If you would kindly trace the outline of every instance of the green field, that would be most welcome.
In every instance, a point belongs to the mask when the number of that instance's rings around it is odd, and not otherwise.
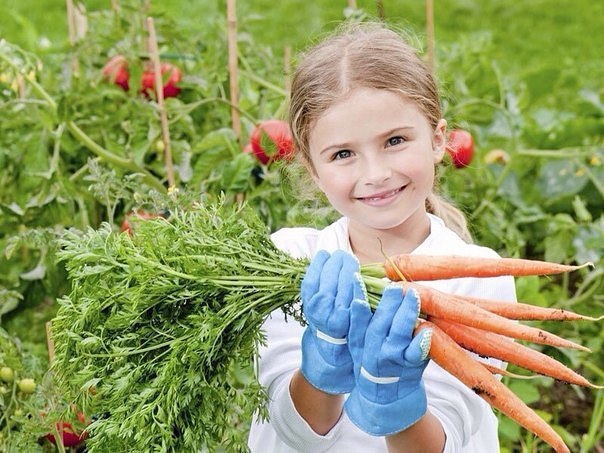
[[[484,34],[491,36],[494,51],[491,57],[499,62],[504,70],[528,69],[545,64],[562,69],[573,65],[581,67],[602,58],[601,46],[604,41],[601,19],[604,15],[604,3],[584,0],[537,0],[528,2],[517,0],[439,0],[434,2],[436,38],[441,44],[448,44]],[[300,13],[298,1],[273,2],[268,0],[239,3],[238,18],[244,28],[252,34],[257,43],[274,46],[277,51],[283,46],[303,47],[309,39],[326,30],[342,18],[346,2],[315,1],[305,5],[304,14]],[[0,8],[0,35],[9,39],[31,50],[37,50],[41,38],[46,37],[56,46],[64,45],[67,41],[65,2],[58,0],[6,0]],[[224,2],[201,1],[197,2],[168,0],[160,2],[151,2],[151,14],[167,14],[177,19],[181,26],[193,29],[201,27],[209,21],[221,20],[226,7]],[[419,33],[425,33],[425,13],[424,2],[413,0],[383,1],[385,16],[388,21],[408,26]],[[110,7],[110,0],[81,1],[89,12]],[[360,1],[356,4],[370,15],[376,16],[376,2]]]

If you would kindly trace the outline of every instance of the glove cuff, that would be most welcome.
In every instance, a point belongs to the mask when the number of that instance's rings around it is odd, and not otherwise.
[[[355,385],[352,360],[348,364],[340,365],[332,365],[326,362],[316,347],[312,346],[310,347],[303,347],[301,369],[301,371],[306,380],[314,387],[326,393],[333,394],[343,394],[351,392]],[[314,341],[307,336],[315,334],[311,329],[307,329],[303,336],[303,343]],[[347,349],[347,344],[341,346]]]
[[[344,409],[352,423],[368,434],[375,436],[386,436],[395,434],[408,428],[417,422],[427,411],[427,400],[423,382],[418,387],[403,398],[387,404],[379,404],[364,397],[356,386],[345,403]]]

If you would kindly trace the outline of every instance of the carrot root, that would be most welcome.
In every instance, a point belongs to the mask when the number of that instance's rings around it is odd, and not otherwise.
[[[559,380],[582,386],[594,388],[604,388],[590,382],[584,377],[551,357],[536,350],[510,340],[510,339],[494,333],[478,329],[437,318],[430,318],[430,321],[436,325],[452,339],[463,348],[482,356],[492,357]]]
[[[523,375],[511,372],[505,369],[494,366],[489,364],[485,362],[480,361],[476,361],[486,368],[491,374],[496,375],[500,375],[516,379],[522,379],[527,380],[536,379],[540,377],[539,375]]]
[[[424,328],[432,328],[432,337],[430,351],[431,359],[470,388],[495,408],[541,438],[555,449],[556,453],[570,453],[569,449],[561,438],[549,425],[483,366],[472,358],[444,332],[430,321],[422,321],[415,331],[415,335]]]
[[[469,277],[494,277],[507,275],[514,276],[543,275],[555,274],[573,271],[589,266],[593,267],[593,263],[589,262],[581,265],[566,265],[544,261],[514,258],[493,258],[454,256],[435,256],[400,254],[389,258],[383,265],[385,276],[394,281],[401,281],[401,276],[408,281],[422,281]]]
[[[593,317],[576,313],[572,311],[561,308],[542,307],[520,302],[514,303],[503,301],[466,296],[456,296],[462,300],[509,319],[518,320],[531,320],[574,321],[578,320],[593,321],[599,321],[604,319],[604,315],[597,317]]]
[[[466,302],[458,296],[451,295],[419,284],[411,283],[400,283],[405,290],[409,288],[414,288],[419,292],[421,303],[421,312],[426,315],[451,321],[514,338],[557,347],[575,349],[587,352],[591,352],[588,348],[541,329],[520,324]]]

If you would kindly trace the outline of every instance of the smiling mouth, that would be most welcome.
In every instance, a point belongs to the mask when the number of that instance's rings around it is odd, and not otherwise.
[[[387,199],[399,193],[407,187],[406,185],[393,190],[374,195],[366,197],[358,197],[357,199],[359,200],[372,202]]]

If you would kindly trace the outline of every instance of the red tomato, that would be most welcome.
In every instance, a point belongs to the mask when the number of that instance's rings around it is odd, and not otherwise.
[[[175,97],[181,92],[181,88],[176,85],[181,81],[182,77],[181,70],[177,67],[169,63],[163,63],[160,65],[163,82],[163,92],[164,98]],[[152,64],[148,64],[143,72],[141,82],[141,91],[147,98],[151,97],[151,93],[155,91],[155,76]]]
[[[448,135],[448,142],[446,149],[452,159],[453,163],[456,168],[462,168],[468,166],[472,161],[474,153],[474,144],[472,136],[469,132],[459,129],[452,129]]]
[[[253,153],[260,162],[265,164],[282,159],[291,159],[293,156],[293,143],[290,129],[287,122],[275,119],[270,119],[260,123],[253,131],[250,138]]]
[[[128,63],[125,57],[121,55],[116,55],[109,60],[102,69],[103,75],[105,78],[119,86],[125,91],[129,91],[129,80]]]
[[[155,218],[160,215],[143,211],[139,212],[133,212],[126,215],[121,225],[121,231],[126,232],[131,235],[132,233],[132,227],[130,219],[135,216],[141,219],[150,219]]]
[[[63,446],[68,447],[72,447],[76,446],[86,439],[89,436],[85,430],[78,434],[73,428],[71,424],[67,422],[61,421],[63,422],[56,422],[55,424],[57,431],[61,434],[62,438]],[[56,440],[53,433],[50,433],[45,436],[51,443],[55,444]]]

